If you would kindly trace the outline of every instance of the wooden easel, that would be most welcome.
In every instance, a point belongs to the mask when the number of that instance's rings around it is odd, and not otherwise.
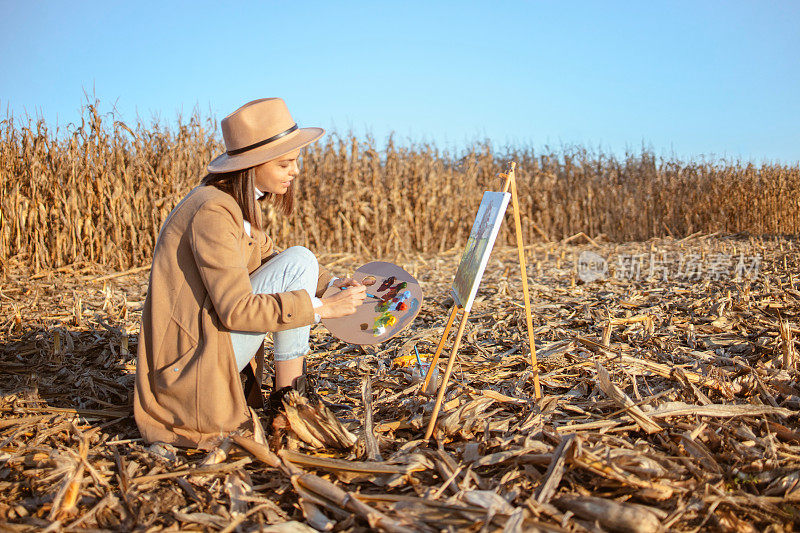
[[[529,291],[521,227],[519,204],[515,176],[516,163],[511,161],[510,168],[507,174],[499,174],[499,177],[505,178],[503,192],[511,192],[511,197],[522,282],[524,297],[524,305],[534,380],[535,398],[539,399],[541,395],[538,366],[534,341]],[[456,357],[466,325],[469,313],[456,303],[454,303],[442,335],[420,390],[426,390],[434,369],[444,348],[445,342],[459,310],[463,311],[453,346],[448,361],[442,383],[439,389],[434,407],[425,435],[426,440],[430,438],[433,432]]]

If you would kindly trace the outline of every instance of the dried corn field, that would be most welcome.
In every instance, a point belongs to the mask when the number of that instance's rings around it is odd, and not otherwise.
[[[733,162],[688,162],[659,158],[647,150],[621,158],[577,147],[538,151],[522,148],[500,150],[481,144],[451,154],[430,145],[401,146],[390,140],[381,148],[374,141],[330,134],[303,155],[304,171],[299,183],[299,208],[293,220],[271,220],[271,231],[278,242],[304,244],[315,250],[353,252],[373,257],[422,252],[440,252],[463,245],[482,191],[501,186],[495,176],[511,160],[517,161],[525,242],[559,240],[579,232],[620,242],[660,236],[684,237],[698,231],[763,234],[796,234],[800,229],[800,167],[774,164],[756,165]],[[112,114],[99,114],[96,104],[86,105],[82,123],[53,132],[41,122],[8,118],[0,123],[0,267],[14,257],[27,259],[36,271],[87,261],[123,269],[147,264],[161,223],[174,204],[201,179],[206,162],[222,151],[214,121],[195,116],[169,127],[156,122],[125,125]],[[514,243],[505,229],[500,242]]]
[[[432,442],[421,441],[434,401],[417,393],[419,377],[413,364],[405,366],[415,347],[423,354],[433,352],[451,303],[446,294],[459,259],[455,251],[394,258],[423,282],[427,300],[418,319],[404,334],[372,350],[339,343],[318,326],[312,331],[312,367],[325,408],[290,397],[286,413],[265,432],[228,439],[210,453],[147,445],[139,440],[130,410],[138,313],[147,283],[143,273],[111,277],[88,262],[34,275],[30,261],[11,258],[0,296],[0,389],[0,528],[11,531],[104,529],[246,531],[442,531],[788,531],[800,528],[800,381],[796,340],[800,300],[797,274],[800,258],[797,241],[697,234],[680,240],[669,238],[620,244],[577,238],[568,243],[531,244],[527,249],[543,398],[535,401],[526,345],[515,249],[495,250],[472,314]],[[364,257],[339,251],[319,257],[337,273],[351,272]]]

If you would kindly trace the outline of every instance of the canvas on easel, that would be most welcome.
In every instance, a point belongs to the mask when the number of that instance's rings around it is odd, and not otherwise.
[[[516,164],[512,161],[508,173],[498,175],[506,180],[502,192],[485,192],[453,285],[452,292],[454,303],[440,340],[432,359],[426,376],[421,385],[421,390],[427,390],[429,384],[451,328],[459,311],[463,311],[460,322],[424,438],[429,439],[433,432],[472,305],[507,206],[510,198],[513,209],[513,213],[524,300],[524,306],[535,394],[536,399],[541,398],[541,393],[534,340],[530,300],[523,242],[522,237],[520,211],[515,178]],[[497,203],[493,206],[492,199]]]
[[[453,282],[451,292],[455,302],[468,312],[471,308],[481,280],[505,214],[511,195],[510,193],[494,192],[485,192],[480,205],[464,252]]]

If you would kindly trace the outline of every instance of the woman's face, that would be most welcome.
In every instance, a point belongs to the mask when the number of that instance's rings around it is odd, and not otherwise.
[[[299,173],[299,169],[297,161],[300,153],[299,149],[262,164],[254,167],[254,184],[261,192],[276,194],[280,195],[286,193],[292,181]]]

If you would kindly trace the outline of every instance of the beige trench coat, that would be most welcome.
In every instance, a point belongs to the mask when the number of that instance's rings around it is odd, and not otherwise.
[[[250,417],[234,358],[229,331],[273,332],[310,325],[315,319],[309,294],[303,290],[274,294],[253,294],[248,275],[273,255],[272,241],[263,232],[253,228],[251,237],[244,232],[242,211],[231,196],[211,186],[200,186],[191,191],[172,211],[162,227],[155,247],[148,291],[143,310],[139,340],[134,400],[134,415],[143,438],[148,442],[161,441],[180,446],[209,448],[222,436],[246,425]],[[331,278],[330,273],[321,267],[317,295],[321,295]]]

